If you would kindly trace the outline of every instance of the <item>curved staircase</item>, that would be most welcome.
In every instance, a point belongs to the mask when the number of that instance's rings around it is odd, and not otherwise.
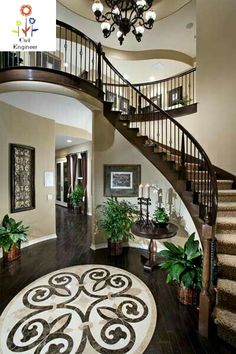
[[[57,64],[54,53],[39,53],[31,54],[32,63],[28,66],[20,67],[22,55],[25,64],[30,61],[26,57],[27,53],[17,53],[16,61],[10,65],[8,56],[4,57],[0,66],[6,82],[7,75],[6,70],[11,66],[17,68],[17,80],[24,80],[23,70],[37,68],[39,72],[37,81],[49,80],[51,75],[61,75],[61,85],[72,87],[68,80],[74,78],[74,85],[83,90],[87,83],[90,87],[88,92],[95,96],[98,91],[98,98],[104,101],[104,115],[116,129],[138,149],[169,181],[181,197],[193,219],[203,244],[204,250],[203,285],[200,304],[199,328],[201,334],[208,335],[209,317],[211,313],[211,305],[210,289],[212,284],[215,252],[214,241],[217,240],[218,275],[217,294],[217,300],[214,314],[219,336],[236,347],[236,211],[236,191],[232,189],[233,181],[229,180],[217,180],[215,170],[205,151],[192,135],[166,112],[156,105],[146,96],[124,78],[108,60],[102,50],[101,45],[96,43],[79,31],[57,20],[57,51],[61,58],[70,58],[70,66],[61,68],[48,69],[46,63],[48,59],[52,60],[52,65]],[[33,80],[31,75],[28,80]],[[121,101],[119,107],[117,101]],[[95,90],[91,90],[91,85]]]

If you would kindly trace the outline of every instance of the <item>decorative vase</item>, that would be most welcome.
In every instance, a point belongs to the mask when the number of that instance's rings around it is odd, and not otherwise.
[[[20,246],[19,244],[19,248],[17,247],[15,246],[17,245],[12,245],[9,251],[7,252],[6,253],[3,249],[3,262],[6,263],[11,262],[15,260],[20,257],[21,253]]]
[[[187,305],[193,305],[197,306],[199,303],[199,291],[195,288],[196,289],[190,288],[186,288],[181,284],[177,284],[177,293],[178,299],[182,304]]]
[[[112,242],[111,239],[108,239],[108,254],[111,256],[118,256],[122,254],[123,249],[122,245],[122,241]]]

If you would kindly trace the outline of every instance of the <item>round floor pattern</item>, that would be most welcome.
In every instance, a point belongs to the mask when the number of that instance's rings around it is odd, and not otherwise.
[[[8,305],[0,318],[0,353],[8,354],[13,353],[36,354],[73,354],[84,353],[91,354],[95,353],[114,354],[132,353],[139,354],[143,353],[151,339],[156,325],[156,307],[154,299],[150,291],[144,283],[131,273],[118,268],[102,265],[82,265],[64,269],[48,274],[32,283],[20,292]]]

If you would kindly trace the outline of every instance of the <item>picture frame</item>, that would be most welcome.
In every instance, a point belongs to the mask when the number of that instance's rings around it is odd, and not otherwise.
[[[118,197],[138,197],[138,191],[141,180],[141,165],[119,165],[113,164],[115,165],[104,165],[104,196],[107,197],[115,196]]]
[[[122,96],[118,96],[119,100],[119,110],[123,112],[124,113],[128,113],[129,109],[129,99],[126,98]]]
[[[183,98],[183,88],[184,87],[180,86],[179,87],[172,89],[169,91],[168,92],[168,106],[170,106],[177,105],[179,100],[182,100]]]
[[[35,209],[35,148],[30,146],[15,144],[10,144],[10,185],[11,213],[14,213],[29,210]]]
[[[113,102],[113,106],[116,107],[117,107],[117,94],[111,91],[108,91],[107,89],[106,94],[106,100],[109,102]]]
[[[150,98],[151,101],[155,104],[161,108],[162,108],[162,94],[158,94],[155,96]]]

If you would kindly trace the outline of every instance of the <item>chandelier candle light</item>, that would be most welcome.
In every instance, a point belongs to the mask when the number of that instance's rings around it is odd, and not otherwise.
[[[101,23],[101,27],[104,37],[107,39],[117,26],[118,30],[116,34],[121,46],[125,36],[129,33],[131,29],[137,41],[140,42],[143,35],[145,29],[152,29],[154,22],[156,18],[156,14],[151,8],[153,0],[105,0],[105,2],[110,9],[103,15],[104,6],[100,0],[95,0],[92,6],[92,10],[95,16],[97,21]]]

